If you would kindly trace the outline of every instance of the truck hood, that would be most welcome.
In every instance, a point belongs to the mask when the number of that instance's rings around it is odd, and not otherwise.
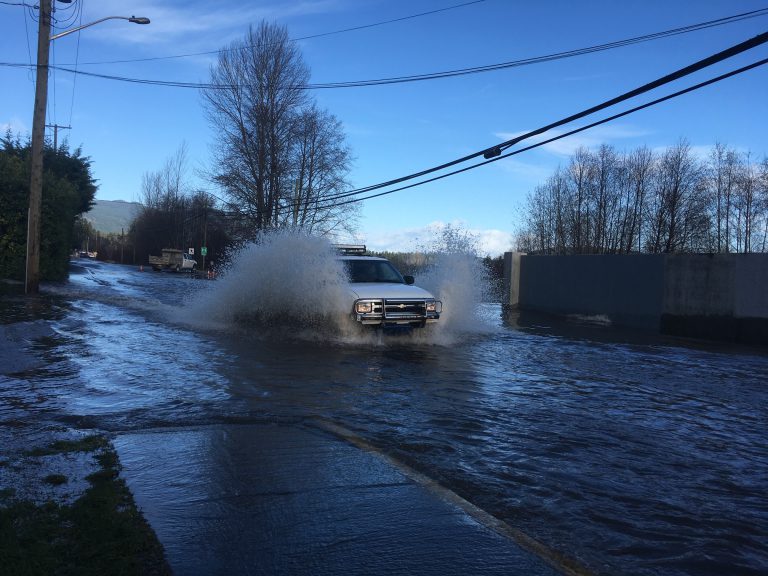
[[[392,283],[354,283],[349,285],[349,290],[355,299],[386,298],[391,299],[404,299],[408,298],[419,299],[433,299],[434,297],[431,293],[415,285],[411,285]]]

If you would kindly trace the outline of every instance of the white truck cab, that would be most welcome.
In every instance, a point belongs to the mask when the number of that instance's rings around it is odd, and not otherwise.
[[[404,276],[385,258],[366,255],[366,246],[345,244],[334,246],[340,252],[339,259],[343,264],[349,278],[349,291],[353,301],[351,315],[359,324],[386,327],[423,327],[430,323],[437,322],[442,311],[442,303],[426,290],[414,285],[414,277]]]

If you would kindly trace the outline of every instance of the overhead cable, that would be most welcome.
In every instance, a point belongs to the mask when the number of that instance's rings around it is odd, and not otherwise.
[[[641,105],[592,123],[511,152],[488,159],[482,162],[431,178],[394,189],[363,197],[357,197],[340,202],[332,202],[325,206],[320,205],[320,209],[328,209],[387,195],[426,184],[468,171],[530,150],[587,130],[671,99],[688,93],[763,65],[768,64],[767,58],[713,78]],[[336,199],[342,198],[351,194],[350,193],[335,195]],[[319,202],[331,201],[333,197],[326,197]]]
[[[314,89],[347,88],[373,86],[431,80],[487,72],[547,62],[604,51],[640,43],[702,30],[768,14],[768,8],[749,12],[700,23],[598,45],[545,55],[494,64],[447,71],[408,76],[403,76],[370,80],[310,84],[307,88]]]
[[[320,33],[291,39],[292,42],[295,42],[344,33],[354,31],[371,28],[417,18],[485,2],[487,0],[472,0],[472,1],[407,16],[369,24],[356,26],[329,32]],[[242,48],[231,48],[175,55],[156,57],[107,61],[85,62],[80,64],[87,65],[112,64],[166,60],[211,55],[252,48],[252,46],[246,46]]]
[[[589,115],[632,98],[679,79],[760,45],[768,41],[768,32],[766,32],[694,63],[607,101],[535,130],[531,131],[499,144],[425,170],[376,184],[353,190],[337,196],[339,198],[364,193],[398,184],[405,181],[424,176],[431,173],[440,171],[484,155],[488,158],[500,155],[503,150],[519,142]]]
[[[368,80],[316,83],[297,86],[298,89],[307,90],[334,89],[364,87],[434,80],[495,71],[549,62],[613,49],[724,25],[755,17],[768,15],[768,8],[753,11],[636,37],[593,46],[545,55],[482,66],[409,76],[403,76]],[[102,74],[61,67],[57,68],[66,72],[109,80],[168,87],[213,90],[239,89],[242,85],[227,84],[223,85],[197,82],[159,80],[127,77],[110,74]],[[1,66],[21,67],[26,65],[0,62]],[[120,62],[134,62],[142,60],[126,60]],[[89,63],[80,62],[81,66]]]

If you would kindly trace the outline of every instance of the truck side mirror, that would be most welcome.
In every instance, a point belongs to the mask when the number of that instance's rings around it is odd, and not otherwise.
[[[406,285],[410,285],[414,284],[415,281],[413,276],[409,275],[405,275],[403,278]]]

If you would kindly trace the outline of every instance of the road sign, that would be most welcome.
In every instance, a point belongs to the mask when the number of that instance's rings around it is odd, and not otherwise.
[[[189,247],[188,252],[190,255],[194,255],[195,251],[195,249],[194,248],[190,248]]]
[[[201,246],[201,254],[202,256],[206,256],[207,254],[207,247],[203,246],[202,248]]]

